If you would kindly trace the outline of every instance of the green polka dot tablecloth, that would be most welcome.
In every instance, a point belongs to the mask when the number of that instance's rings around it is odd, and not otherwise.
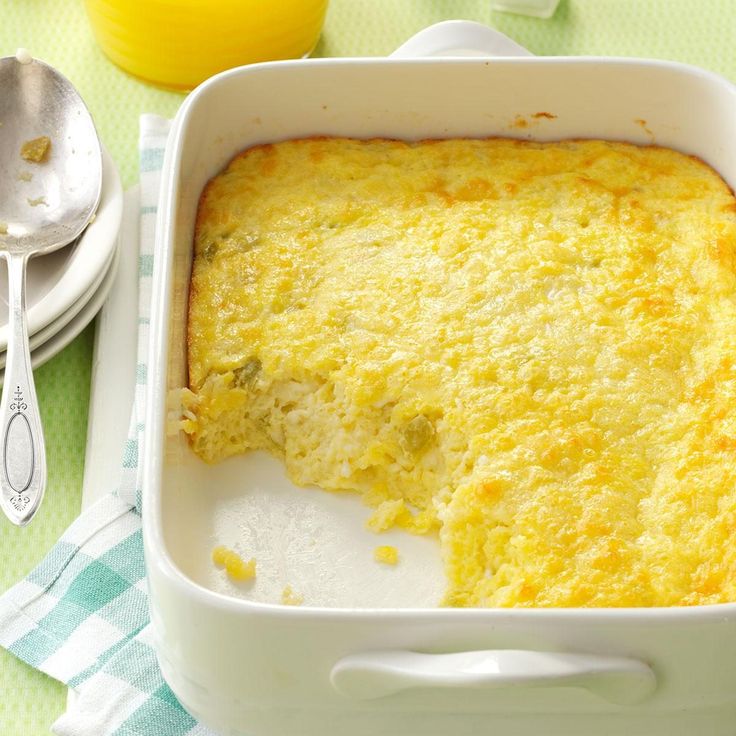
[[[315,53],[320,56],[357,56],[386,55],[419,29],[442,20],[463,17],[496,27],[538,55],[616,55],[671,59],[694,64],[736,80],[736,1],[724,0],[562,0],[553,19],[543,20],[492,11],[489,0],[331,0],[323,35]],[[80,0],[0,0],[0,56],[11,55],[21,46],[58,68],[77,86],[95,118],[101,138],[117,164],[125,186],[133,185],[137,172],[138,117],[144,111],[172,117],[183,99],[179,94],[159,90],[135,80],[112,65],[95,44]],[[66,349],[36,372],[37,388],[46,435],[49,471],[48,493],[41,510],[31,525],[21,530],[0,519],[0,592],[8,588],[36,565],[79,512],[80,506],[94,327],[90,326]],[[5,736],[35,736],[49,733],[49,725],[65,710],[66,688],[0,651],[0,735]]]

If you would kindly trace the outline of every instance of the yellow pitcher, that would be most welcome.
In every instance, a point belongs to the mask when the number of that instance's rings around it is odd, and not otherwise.
[[[299,58],[310,53],[318,41],[327,7],[327,0],[85,0],[87,12],[98,43],[109,58],[123,69],[144,80],[170,88],[191,89],[210,76],[226,69],[244,64],[284,58]]]

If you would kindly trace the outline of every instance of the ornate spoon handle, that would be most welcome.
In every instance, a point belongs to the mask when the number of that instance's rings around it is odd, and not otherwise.
[[[43,434],[31,365],[25,306],[25,278],[28,256],[6,253],[8,276],[9,331],[4,383],[0,405],[0,507],[14,524],[21,526],[29,522],[40,505],[46,487],[46,464]]]

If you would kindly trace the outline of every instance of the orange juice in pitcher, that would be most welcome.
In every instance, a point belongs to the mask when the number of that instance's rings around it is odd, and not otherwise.
[[[226,69],[244,64],[277,59],[298,58],[310,53],[318,41],[327,7],[327,0],[85,0],[86,9],[96,38],[106,55],[121,68],[142,79],[170,88],[191,89],[210,76]]]

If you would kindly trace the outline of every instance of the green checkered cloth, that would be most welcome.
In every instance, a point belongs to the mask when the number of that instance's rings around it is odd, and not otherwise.
[[[118,489],[85,511],[64,534],[40,565],[23,580],[0,597],[0,644],[23,661],[72,687],[78,694],[69,710],[51,728],[62,736],[194,736],[212,735],[182,708],[162,678],[153,649],[149,619],[140,512],[141,490],[138,457],[142,439],[155,223],[163,155],[170,125],[168,120],[151,115],[142,116],[140,128],[140,178],[141,188],[139,278],[139,321],[136,393]]]

